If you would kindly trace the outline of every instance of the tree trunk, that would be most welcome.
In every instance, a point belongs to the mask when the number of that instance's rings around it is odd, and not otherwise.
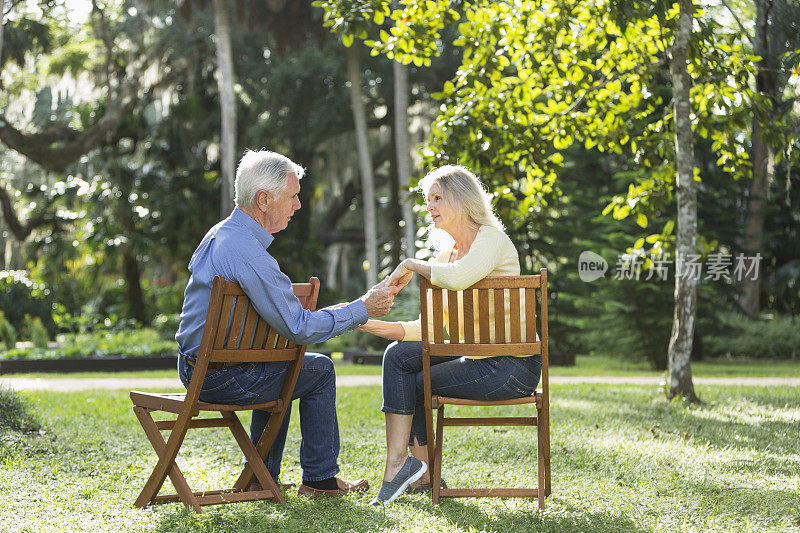
[[[230,31],[230,20],[227,0],[214,0],[215,38],[218,67],[217,78],[220,96],[221,116],[221,146],[220,155],[221,189],[220,219],[228,216],[232,210],[233,189],[236,152],[236,110],[234,88],[235,83]]]
[[[354,44],[348,48],[348,76],[350,83],[350,95],[353,118],[354,122],[362,188],[366,258],[366,269],[367,288],[376,284],[378,270],[375,207],[375,198],[373,169],[367,135],[367,125],[364,107],[361,95],[361,71],[357,45]]]
[[[400,200],[404,225],[405,252],[407,257],[414,257],[416,250],[415,244],[416,232],[415,220],[413,212],[413,202],[408,190],[411,173],[408,122],[408,95],[409,91],[408,72],[408,66],[395,61],[393,67],[394,73],[395,125],[396,130],[395,134],[397,158],[398,181],[400,185]]]
[[[5,0],[0,0],[0,58],[2,58],[3,42],[4,13],[4,8]],[[0,88],[2,88],[2,77],[0,77]],[[0,73],[3,71],[0,67]]]
[[[693,17],[693,0],[679,0],[680,12],[675,32],[670,69],[673,87],[674,117],[677,180],[677,201],[678,207],[676,245],[677,250],[675,284],[675,302],[673,327],[668,350],[669,372],[669,387],[666,394],[669,399],[679,395],[692,402],[699,401],[694,391],[690,362],[696,314],[696,280],[690,272],[681,266],[690,256],[696,253],[697,223],[697,189],[694,177],[693,135],[691,121],[690,82],[687,65],[687,53],[692,31]]]
[[[762,251],[765,214],[764,210],[769,188],[775,176],[775,150],[762,136],[762,122],[765,118],[756,113],[753,118],[751,140],[752,146],[751,157],[753,165],[753,181],[750,187],[746,226],[745,249],[752,256]],[[756,14],[754,40],[754,53],[760,57],[756,79],[756,93],[767,98],[769,109],[766,113],[766,120],[770,119],[783,90],[779,86],[777,72],[780,66],[776,56],[781,52],[772,48],[770,41],[771,17],[775,16],[776,2],[769,0],[757,0],[756,5]],[[760,279],[746,279],[742,284],[741,308],[751,316],[757,315],[760,309]]]
[[[141,284],[141,272],[138,260],[131,246],[123,254],[123,274],[126,282],[127,292],[127,298],[129,310],[129,315],[143,325],[147,325],[148,321]]]
[[[407,257],[414,257],[416,250],[415,242],[416,238],[416,223],[413,211],[413,201],[407,191],[411,175],[408,121],[409,93],[408,66],[396,61],[393,63],[394,83],[395,125],[395,140],[396,144],[398,181],[400,186],[400,200],[404,225],[405,252]],[[393,0],[393,8],[398,10],[401,6],[398,0]]]

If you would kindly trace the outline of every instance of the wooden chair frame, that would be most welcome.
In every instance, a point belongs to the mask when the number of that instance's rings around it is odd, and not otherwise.
[[[547,270],[542,268],[539,275],[488,277],[463,291],[449,291],[432,285],[428,279],[420,278],[420,286],[425,411],[427,429],[427,449],[431,467],[432,501],[435,506],[441,497],[536,497],[541,510],[545,507],[544,498],[551,493],[550,470],[548,332],[547,287]],[[537,426],[537,488],[440,488],[442,455],[443,430],[445,426]],[[479,401],[432,395],[431,387],[430,361],[432,356],[480,355],[484,356],[535,355],[542,355],[542,369],[539,389],[529,397],[503,401]],[[474,406],[495,406],[535,404],[536,417],[444,417],[444,408],[446,404]],[[462,340],[459,333],[458,293],[463,297],[463,324],[473,326],[476,310],[478,318],[478,334],[470,327],[465,327]],[[447,292],[449,339],[445,340],[443,295]],[[539,289],[541,328],[537,336],[536,289]],[[494,294],[494,321],[489,320],[489,292]],[[510,318],[509,336],[506,340],[506,304]],[[522,340],[521,316],[524,304],[525,340]],[[434,438],[433,409],[438,411]],[[489,331],[495,332],[493,341]],[[432,338],[429,330],[432,324]]]
[[[263,461],[275,439],[287,410],[291,405],[291,397],[299,374],[306,348],[282,337],[260,317],[244,292],[236,283],[228,282],[221,276],[216,276],[213,281],[211,297],[201,342],[192,377],[185,394],[159,394],[134,391],[130,393],[134,411],[159,459],[135,503],[139,508],[154,504],[181,501],[199,514],[203,505],[270,499],[284,505],[285,499],[267,470]],[[176,457],[189,428],[228,427],[248,462],[231,489],[192,492],[176,462]],[[290,361],[279,397],[274,401],[251,405],[210,404],[198,400],[210,363],[240,363]],[[253,445],[235,412],[255,409],[268,411],[270,415],[265,429],[257,444]],[[319,291],[319,279],[311,278],[308,283],[293,284],[293,290],[305,309],[315,310]],[[164,411],[179,415],[173,420],[153,421],[150,411]],[[158,495],[168,474],[177,494]],[[262,490],[246,492],[254,476],[261,485]],[[221,415],[217,418],[197,418],[202,411],[214,411]],[[166,442],[159,431],[171,430]]]

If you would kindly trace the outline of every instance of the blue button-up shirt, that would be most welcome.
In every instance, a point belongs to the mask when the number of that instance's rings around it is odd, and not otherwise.
[[[364,301],[356,300],[338,308],[327,308],[313,312],[303,309],[293,292],[290,279],[280,270],[277,261],[266,251],[275,238],[248,215],[237,208],[230,216],[210,229],[194,253],[189,264],[191,274],[185,293],[179,329],[175,337],[183,354],[195,359],[200,345],[211,293],[213,278],[221,274],[226,280],[238,283],[250,299],[258,313],[282,336],[298,344],[309,344],[323,341],[364,324],[369,319]]]

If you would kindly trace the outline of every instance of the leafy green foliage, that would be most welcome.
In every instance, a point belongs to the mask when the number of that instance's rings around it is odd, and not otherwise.
[[[41,424],[34,413],[29,403],[22,398],[17,392],[4,386],[0,386],[0,431],[5,430],[11,430],[19,432],[31,432],[40,430]]]
[[[716,316],[717,327],[715,332],[703,337],[703,350],[712,356],[739,357],[754,359],[787,359],[796,360],[800,359],[800,323],[797,316],[770,316],[752,320],[744,319],[740,314],[726,313]]]
[[[37,348],[22,348],[6,351],[0,357],[7,360],[22,359],[59,359],[82,358],[100,358],[108,356],[137,357],[145,357],[174,354],[176,350],[176,345],[174,339],[174,330],[164,332],[149,328],[140,329],[124,329],[116,331],[104,330],[98,330],[88,333],[66,334],[59,336],[60,347],[48,349]]]
[[[16,330],[6,318],[4,312],[0,309],[0,342],[2,342],[6,350],[15,348],[16,340],[17,342]]]
[[[40,317],[32,317],[26,314],[24,320],[23,338],[31,341],[35,347],[43,349],[48,347],[49,337],[47,330],[43,325]]]
[[[53,299],[49,287],[43,283],[31,280],[25,271],[0,271],[0,307],[6,314],[6,318],[17,331],[21,331],[25,326],[25,319],[26,315],[39,318],[44,326],[51,335],[55,333],[55,326],[51,315]]]

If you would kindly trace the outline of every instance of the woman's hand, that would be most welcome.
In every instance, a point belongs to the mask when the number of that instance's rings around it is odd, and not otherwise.
[[[387,284],[396,286],[401,289],[408,284],[413,276],[413,271],[409,270],[406,265],[409,260],[407,259],[399,264],[386,281]]]

